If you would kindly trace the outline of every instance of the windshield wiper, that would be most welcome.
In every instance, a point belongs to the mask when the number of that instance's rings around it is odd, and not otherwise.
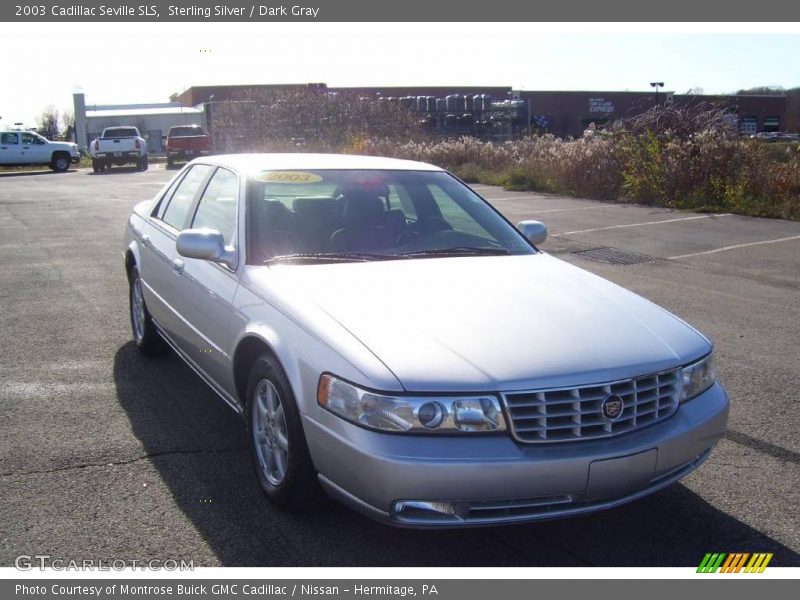
[[[378,260],[389,260],[399,258],[395,255],[357,252],[345,252],[341,253],[299,253],[276,256],[264,261],[264,265],[279,262],[303,261],[312,262],[364,262]]]
[[[451,256],[506,255],[511,253],[507,249],[501,248],[477,247],[460,246],[448,248],[439,248],[424,250],[418,250],[399,253],[403,256]]]

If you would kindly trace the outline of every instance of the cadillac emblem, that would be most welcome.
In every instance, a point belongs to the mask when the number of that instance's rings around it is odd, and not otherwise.
[[[624,406],[622,398],[617,395],[611,395],[604,400],[601,406],[601,412],[603,417],[608,421],[616,421],[622,414]]]

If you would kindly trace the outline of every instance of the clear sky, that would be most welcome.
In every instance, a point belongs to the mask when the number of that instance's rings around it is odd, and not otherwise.
[[[650,81],[665,81],[665,89],[681,93],[700,86],[706,93],[724,93],[758,85],[800,86],[800,29],[795,25],[710,26],[706,25],[508,24],[168,24],[162,23],[110,24],[91,23],[25,24],[0,23],[3,57],[0,72],[5,83],[0,86],[0,128],[18,121],[34,127],[36,116],[49,104],[62,110],[71,108],[71,94],[79,87],[86,93],[87,103],[167,102],[170,94],[194,85],[208,84],[324,82],[333,86],[386,85],[508,85],[521,90],[648,90]]]

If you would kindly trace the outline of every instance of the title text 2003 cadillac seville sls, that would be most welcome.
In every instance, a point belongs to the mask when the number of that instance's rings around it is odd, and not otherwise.
[[[127,224],[124,246],[134,338],[142,352],[153,354],[169,345],[246,421],[257,480],[272,502],[291,511],[311,507],[324,492],[370,516],[397,525],[427,527],[512,523],[585,513],[632,501],[681,479],[704,461],[727,427],[728,399],[716,380],[711,343],[691,326],[635,294],[538,250],[547,230],[537,221],[524,221],[515,228],[477,194],[447,172],[428,164],[370,157],[298,154],[205,157],[189,163],[154,199],[136,206]]]

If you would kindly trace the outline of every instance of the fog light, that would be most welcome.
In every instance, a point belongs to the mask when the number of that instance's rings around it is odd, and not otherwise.
[[[420,520],[441,521],[458,520],[456,504],[449,502],[406,500],[404,501],[398,501],[393,504],[392,511],[393,515],[399,520],[412,520],[416,521]]]
[[[437,402],[428,402],[419,407],[417,416],[420,422],[423,426],[430,429],[438,427],[443,422],[445,413],[442,405]]]

